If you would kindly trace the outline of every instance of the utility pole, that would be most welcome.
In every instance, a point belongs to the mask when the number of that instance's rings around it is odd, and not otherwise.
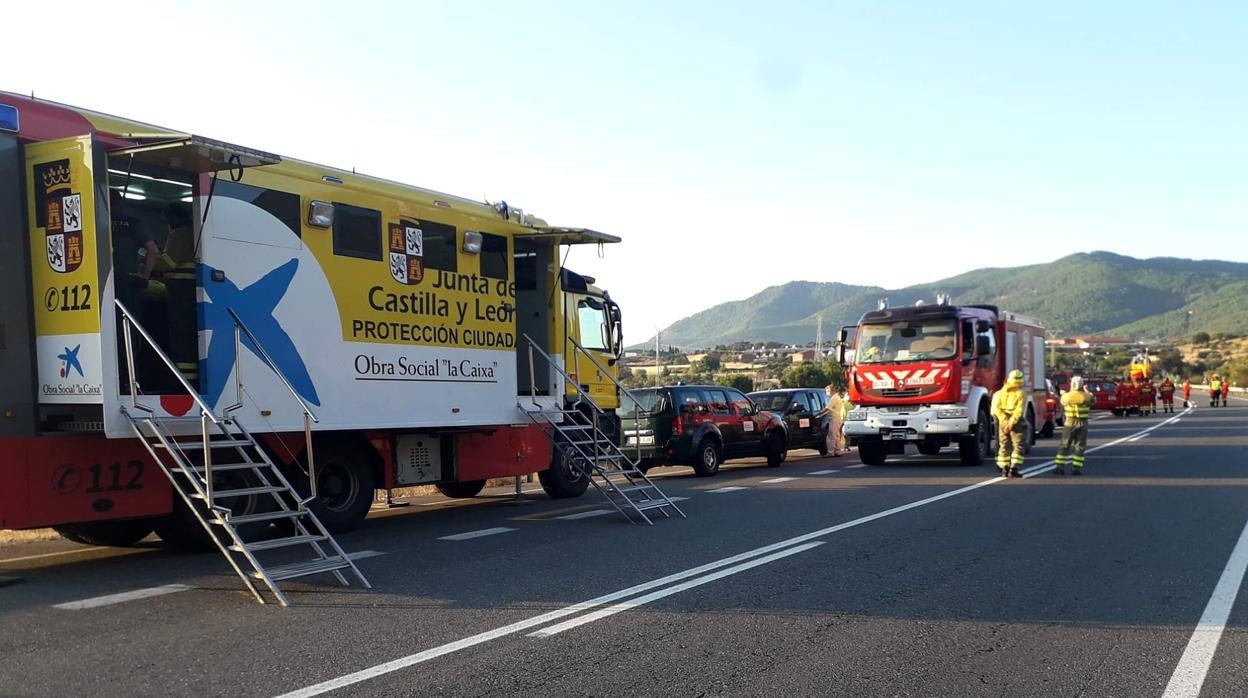
[[[821,362],[823,358],[823,352],[822,348],[823,344],[822,323],[822,318],[820,314],[817,318],[816,349],[816,355]]]
[[[660,331],[656,326],[655,347],[655,385],[656,387],[660,385],[661,362],[660,355]]]

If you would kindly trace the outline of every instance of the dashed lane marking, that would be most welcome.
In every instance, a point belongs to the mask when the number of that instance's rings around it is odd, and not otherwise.
[[[868,467],[868,464],[856,464],[854,465],[846,466],[846,469],[858,469]]]
[[[778,477],[761,481],[759,482],[762,484],[777,484],[792,481],[798,479],[795,477]]]
[[[818,476],[834,474],[840,471],[837,469],[828,469],[826,470],[821,470],[808,473],[808,475],[813,476]]]
[[[729,486],[710,490],[707,490],[707,493],[719,494],[720,493],[728,493],[748,489],[747,487],[739,486]]]
[[[561,520],[577,520],[595,517],[609,514],[613,511],[604,509],[597,509],[554,517]]]
[[[141,599],[187,591],[194,587],[181,584],[171,584],[88,598],[81,600],[62,603],[53,605],[53,608],[61,610],[82,610],[112,605]]]
[[[456,541],[462,541],[514,531],[518,529],[507,527],[496,527],[492,528],[440,537],[437,540]]]

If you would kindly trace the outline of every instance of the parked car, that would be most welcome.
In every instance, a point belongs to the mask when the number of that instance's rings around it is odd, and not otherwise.
[[[781,416],[786,426],[789,450],[804,448],[816,449],[821,455],[827,455],[827,443],[826,438],[829,425],[829,420],[826,414],[821,414],[826,406],[828,400],[824,390],[804,388],[794,388],[752,392],[747,395],[759,408]]]
[[[1087,389],[1092,393],[1094,397],[1093,410],[1108,410],[1116,412],[1119,410],[1117,390],[1117,385],[1113,382],[1102,380],[1089,380],[1086,384]]]
[[[703,385],[674,385],[630,391],[635,401],[626,398],[620,410],[624,438],[623,447],[626,454],[638,456],[643,470],[660,465],[690,465],[698,475],[707,476],[715,474],[725,459],[765,456],[770,467],[780,466],[787,454],[788,438],[783,420],[770,412],[761,410],[743,393],[730,387]]]
[[[1046,379],[1046,394],[1044,402],[1044,412],[1041,416],[1037,431],[1040,436],[1046,438],[1052,437],[1057,427],[1064,425],[1064,409],[1061,404],[1060,397],[1060,390],[1051,379]]]

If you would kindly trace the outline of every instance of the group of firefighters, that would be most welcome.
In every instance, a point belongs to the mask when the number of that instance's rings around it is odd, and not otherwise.
[[[1019,469],[1024,460],[1024,446],[1032,426],[1026,422],[1025,411],[1029,396],[1023,389],[1024,377],[1020,369],[1009,372],[1004,386],[993,395],[991,411],[998,424],[998,448],[996,462],[1002,477],[1021,477]],[[1068,464],[1072,467],[1072,475],[1082,475],[1089,419],[1095,396],[1086,388],[1082,376],[1073,376],[1070,382],[1070,389],[1060,397],[1065,414],[1064,432],[1055,460],[1054,474],[1064,475]],[[1118,388],[1119,408],[1124,410],[1134,406],[1143,414],[1156,413],[1156,397],[1160,396],[1165,413],[1173,413],[1176,386],[1169,376],[1165,376],[1159,385],[1155,385],[1146,373],[1133,375],[1133,380],[1120,383]],[[1210,406],[1226,406],[1229,393],[1229,382],[1216,374],[1209,379]],[[1190,403],[1192,384],[1186,378],[1182,385],[1184,408]]]

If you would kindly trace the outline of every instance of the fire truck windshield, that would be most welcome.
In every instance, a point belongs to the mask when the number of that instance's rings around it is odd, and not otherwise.
[[[953,319],[942,318],[938,319],[905,321],[862,325],[858,331],[857,362],[862,363],[877,363],[926,360],[947,360],[957,357],[957,343],[956,326]]]

